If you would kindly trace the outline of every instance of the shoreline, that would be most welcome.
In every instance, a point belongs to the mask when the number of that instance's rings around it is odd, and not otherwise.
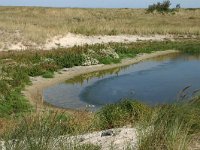
[[[47,108],[47,109],[51,108],[61,110],[69,110],[65,109],[54,106],[45,102],[42,95],[44,89],[48,87],[56,84],[61,83],[73,77],[88,73],[116,68],[116,67],[120,67],[130,65],[152,58],[169,54],[173,53],[177,53],[180,51],[174,50],[167,50],[165,51],[158,51],[147,54],[146,53],[142,54],[138,54],[136,57],[132,58],[123,59],[121,63],[115,64],[111,64],[107,65],[101,64],[89,66],[77,66],[70,68],[65,68],[55,73],[54,78],[42,78],[41,76],[35,77],[31,77],[31,81],[32,83],[31,85],[27,85],[23,91],[22,92],[25,97],[36,110],[41,109]],[[70,110],[72,110],[72,109],[68,109]]]

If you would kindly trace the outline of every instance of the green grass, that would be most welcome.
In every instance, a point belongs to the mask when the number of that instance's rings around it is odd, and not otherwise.
[[[152,115],[151,121],[146,124],[142,124],[140,128],[141,131],[139,136],[140,138],[139,145],[139,149],[143,150],[150,149],[164,149],[169,150],[173,149],[173,150],[177,149],[181,150],[188,149],[194,136],[199,134],[200,130],[199,125],[199,108],[200,110],[199,103],[200,98],[195,98],[195,99],[188,102],[185,102],[177,104],[162,106],[155,108],[154,113],[154,115]]]
[[[46,72],[41,76],[44,78],[53,78],[54,76],[54,72],[46,71],[48,72]]]
[[[140,121],[143,120],[148,120],[149,116],[151,116],[152,111],[150,107],[149,107],[144,104],[140,103],[136,101],[130,100],[124,100],[116,104],[110,104],[104,107],[98,112],[96,113],[97,125],[101,130],[108,129],[125,126],[125,125],[130,124],[134,125]]]

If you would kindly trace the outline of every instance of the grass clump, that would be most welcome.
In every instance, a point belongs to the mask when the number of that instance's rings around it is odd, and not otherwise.
[[[126,100],[120,102],[115,104],[111,104],[104,107],[96,114],[96,117],[98,121],[97,123],[100,129],[107,129],[121,127],[128,124],[135,124],[142,120],[148,119],[148,117],[151,113],[151,108],[143,104],[136,101]]]
[[[176,104],[159,106],[160,107],[155,107],[151,117],[151,121],[146,124],[145,123],[146,127],[141,124],[142,126],[140,130],[139,139],[140,137],[139,144],[139,149],[143,150],[150,149],[159,149],[174,150],[178,149],[181,150],[188,149],[194,136],[199,134],[200,130],[199,121],[199,116],[200,108],[198,104],[200,99],[198,98],[194,98],[193,100]]]
[[[5,141],[4,146],[8,149],[12,149],[41,150],[49,150],[60,149],[89,150],[99,150],[100,148],[101,147],[95,145],[89,144],[80,144],[78,139],[76,139],[76,136],[71,136],[80,132],[81,131],[77,132],[78,126],[75,122],[72,115],[66,113],[58,112],[47,112],[45,113],[35,114],[27,116],[22,117],[11,127],[5,132],[4,133],[0,138],[1,139]]]
[[[4,117],[9,118],[13,116],[14,116],[29,112],[33,109],[32,108],[29,103],[23,96],[21,93],[21,91],[14,90],[14,91],[9,92],[9,95],[7,95],[1,100],[0,105],[0,117]]]
[[[44,78],[53,78],[54,76],[54,72],[46,71],[48,72],[46,72],[41,76]]]

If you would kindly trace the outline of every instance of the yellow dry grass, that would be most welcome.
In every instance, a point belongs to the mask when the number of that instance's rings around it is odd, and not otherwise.
[[[0,45],[7,43],[15,44],[21,42],[26,45],[30,42],[34,42],[38,44],[45,42],[49,38],[58,35],[63,35],[69,32],[82,34],[87,35],[104,35],[127,34],[138,34],[142,35],[153,34],[179,34],[183,35],[187,34],[191,34],[200,35],[200,9],[188,10],[190,9],[182,9],[174,14],[160,14],[156,13],[152,14],[146,14],[146,11],[143,9],[89,9],[67,8],[47,8],[25,7],[0,7]]]

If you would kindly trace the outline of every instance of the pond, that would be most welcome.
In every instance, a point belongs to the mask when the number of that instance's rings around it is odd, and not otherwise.
[[[46,102],[52,105],[63,108],[82,109],[88,108],[95,109],[107,104],[115,103],[123,99],[134,99],[150,105],[166,104],[174,102],[178,100],[183,99],[194,94],[200,87],[200,55],[178,54],[169,54],[171,55],[162,56],[146,60],[139,63],[123,67],[116,68],[104,71],[95,72],[75,77],[63,83],[55,85],[44,90],[43,96]]]

